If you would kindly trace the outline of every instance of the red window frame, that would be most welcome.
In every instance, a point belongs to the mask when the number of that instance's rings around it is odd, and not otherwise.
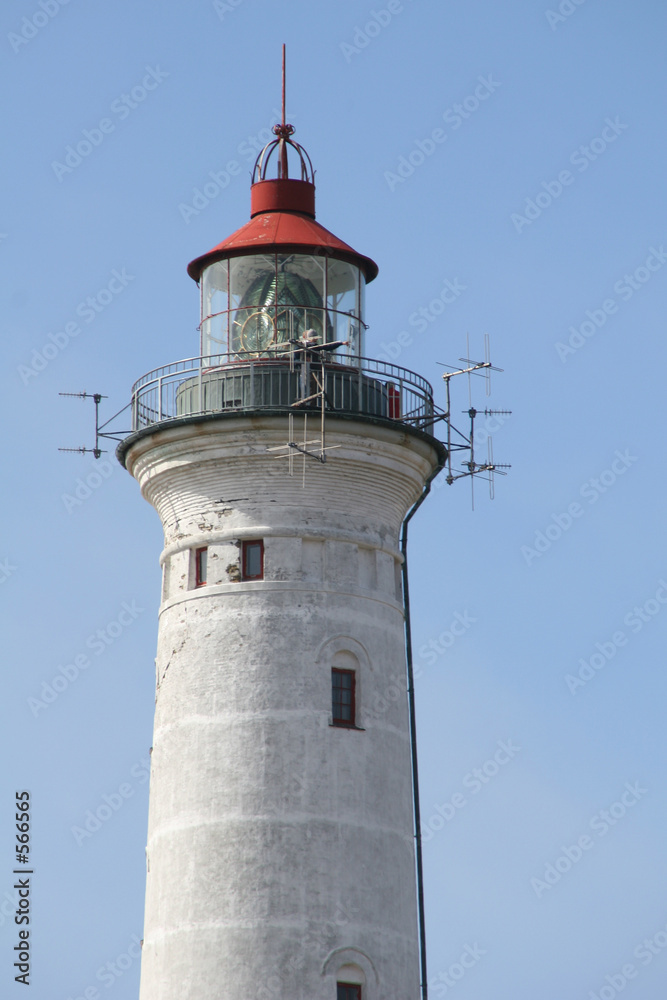
[[[356,675],[354,670],[345,669],[333,667],[331,672],[332,682],[332,724],[336,726],[351,728],[356,728]],[[351,696],[349,708],[350,719],[345,719],[339,710],[344,707],[342,699],[337,701],[336,696],[336,691],[349,691]],[[346,676],[351,677],[351,684],[348,689],[341,684],[336,685],[335,681],[342,676]]]
[[[241,571],[242,579],[249,581],[263,579],[264,575],[264,547],[263,540],[259,539],[253,539],[242,541],[241,566]],[[247,570],[249,549],[258,547],[260,556],[260,568],[258,573],[254,574],[249,574]]]
[[[362,1000],[362,985],[339,982],[337,984],[337,1000]]]
[[[208,547],[202,547],[195,550],[195,586],[200,587],[206,585],[207,581],[207,559]]]

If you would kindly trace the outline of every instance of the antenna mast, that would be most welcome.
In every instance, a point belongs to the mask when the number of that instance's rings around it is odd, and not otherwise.
[[[286,46],[283,42],[282,49],[282,125],[286,125]]]
[[[474,511],[474,476],[488,472],[490,498],[494,498],[494,476],[496,472],[501,475],[507,474],[504,470],[512,466],[494,462],[492,445],[489,437],[486,462],[478,463],[475,457],[475,420],[479,411],[472,406],[471,375],[475,374],[484,378],[486,382],[486,395],[490,396],[490,371],[504,371],[492,365],[490,358],[489,336],[485,333],[485,361],[476,361],[468,357],[458,359],[468,367],[455,369],[442,375],[446,388],[446,412],[442,415],[447,427],[447,473],[446,482],[450,485],[457,480],[467,476],[471,477],[471,491],[472,507]],[[451,420],[451,405],[450,382],[452,378],[461,374],[468,374],[469,394],[469,408],[466,412],[470,419],[470,428],[468,437],[454,426]],[[469,459],[460,464],[463,471],[452,470],[452,452],[462,450],[469,451]],[[486,409],[482,412],[485,416],[510,415],[511,411]],[[469,337],[467,333],[466,338],[466,354],[470,355],[469,344]],[[452,431],[458,436],[458,440],[452,442]]]
[[[283,179],[288,177],[288,170],[287,147],[284,138],[286,131],[286,46],[283,42],[282,49],[282,137],[280,153],[280,175]]]
[[[99,448],[100,429],[99,422],[99,404],[102,399],[107,397],[98,393],[90,394],[84,391],[79,393],[71,393],[63,392],[59,393],[59,396],[85,399],[90,398],[94,399],[95,409],[95,444],[93,448],[88,448],[84,446],[77,448],[59,448],[58,450],[62,452],[73,452],[83,454],[88,453],[92,453],[95,459],[99,459],[104,450]]]
[[[78,393],[60,392],[59,396],[84,399],[93,398],[95,406],[95,444],[92,449],[84,446],[77,448],[59,448],[58,451],[83,454],[92,453],[95,459],[99,459],[106,450],[99,447],[100,439],[104,438],[116,441],[121,441],[132,431],[111,430],[105,431],[106,427],[132,405],[128,404],[101,425],[99,421],[99,405],[102,399],[109,397],[98,393],[91,394],[84,391]]]

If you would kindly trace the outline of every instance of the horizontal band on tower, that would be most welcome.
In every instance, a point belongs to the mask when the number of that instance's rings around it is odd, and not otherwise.
[[[357,599],[361,599],[381,604],[399,612],[403,617],[403,605],[401,601],[378,597],[376,590],[364,590],[357,588],[327,588],[316,582],[310,585],[301,581],[297,585],[291,580],[275,581],[241,581],[222,584],[208,584],[204,587],[181,591],[179,595],[166,601],[159,607],[158,617],[175,606],[191,600],[198,600],[218,596],[247,596],[252,593],[266,593],[272,591],[295,593],[306,593],[329,594],[337,596],[347,596]]]

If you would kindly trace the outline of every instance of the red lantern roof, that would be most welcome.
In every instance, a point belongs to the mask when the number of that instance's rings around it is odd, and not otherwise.
[[[315,221],[315,196],[314,173],[306,150],[290,138],[294,131],[292,126],[284,123],[273,128],[277,138],[268,143],[260,153],[255,164],[251,189],[251,220],[210,251],[192,261],[187,268],[189,275],[198,282],[204,268],[218,260],[247,254],[272,252],[326,255],[351,262],[360,268],[368,283],[377,276],[378,267],[372,259],[362,255]],[[290,149],[298,155],[302,179],[289,178],[288,153]],[[275,152],[278,177],[266,178],[267,168]]]

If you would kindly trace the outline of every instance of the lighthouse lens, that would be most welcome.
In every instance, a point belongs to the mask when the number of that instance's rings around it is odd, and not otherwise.
[[[257,268],[257,258],[232,260],[232,302],[238,305],[231,323],[231,351],[272,354],[285,350],[290,341],[300,339],[307,330],[315,332],[310,336],[317,344],[334,338],[331,323],[327,324],[324,306],[324,270],[326,262],[303,255],[277,255],[276,259],[262,258],[265,266]]]
[[[365,282],[359,268],[350,263],[321,255],[295,254],[254,254],[216,262],[204,270],[202,278],[202,355],[241,360],[249,356],[279,358],[289,351],[291,342],[300,341],[307,333],[309,342],[315,345],[336,342],[336,360],[347,364],[363,355],[363,295]]]

